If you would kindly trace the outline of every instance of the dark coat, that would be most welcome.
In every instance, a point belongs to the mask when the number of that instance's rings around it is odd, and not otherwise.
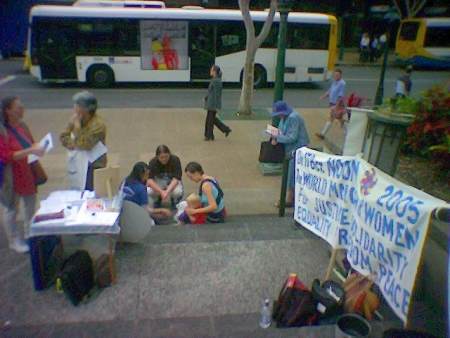
[[[207,110],[216,111],[221,109],[222,105],[222,80],[219,78],[213,78],[210,82],[208,88],[208,93],[206,97],[205,98],[205,104],[204,108]]]

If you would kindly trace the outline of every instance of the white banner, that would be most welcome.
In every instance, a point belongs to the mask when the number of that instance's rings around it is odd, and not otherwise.
[[[334,247],[347,249],[347,257],[352,267],[362,274],[375,276],[375,281],[392,309],[402,320],[406,322],[410,299],[419,262],[427,231],[431,213],[435,208],[447,206],[445,202],[397,181],[360,158],[352,156],[336,156],[315,151],[304,147],[298,150],[296,154],[295,220],[303,226],[324,239]]]
[[[342,154],[345,156],[358,154],[362,152],[363,142],[364,144],[365,131],[367,128],[367,123],[368,121],[367,114],[370,110],[359,108],[349,108],[351,113],[351,117],[348,123],[346,136],[344,141],[343,150]]]

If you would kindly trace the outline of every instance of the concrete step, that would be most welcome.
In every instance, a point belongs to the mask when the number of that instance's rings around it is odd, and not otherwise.
[[[188,318],[178,318],[132,321],[123,321],[119,320],[104,322],[93,321],[86,323],[68,323],[52,325],[26,326],[4,328],[1,332],[3,338],[22,338],[27,337],[58,338],[62,337],[117,338],[131,337],[136,338],[150,338],[154,337],[167,338],[194,338],[198,337],[205,338],[219,337],[236,338],[328,338],[335,337],[335,325],[329,325],[292,328],[276,328],[273,323],[269,329],[262,329],[258,326],[259,318],[258,312],[232,315]],[[379,322],[373,321],[371,324],[373,333],[370,337],[375,338],[382,337],[382,332],[389,328],[399,328],[399,322]]]

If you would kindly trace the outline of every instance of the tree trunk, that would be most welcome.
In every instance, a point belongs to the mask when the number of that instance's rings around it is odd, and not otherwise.
[[[251,115],[252,113],[251,105],[253,97],[254,88],[254,63],[256,52],[255,48],[250,47],[247,50],[244,68],[242,80],[242,87],[239,104],[238,113],[244,115]]]
[[[270,11],[261,31],[258,36],[255,36],[255,30],[250,13],[250,0],[239,0],[238,2],[243,18],[246,31],[246,55],[242,81],[242,88],[239,103],[238,114],[249,115],[252,113],[251,106],[254,89],[254,63],[257,50],[268,35],[271,28],[277,5],[277,0],[271,0],[270,5]]]

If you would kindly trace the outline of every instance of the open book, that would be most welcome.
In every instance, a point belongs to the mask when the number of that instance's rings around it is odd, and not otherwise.
[[[266,133],[272,136],[276,136],[275,137],[279,135],[279,129],[269,124],[267,124]]]

